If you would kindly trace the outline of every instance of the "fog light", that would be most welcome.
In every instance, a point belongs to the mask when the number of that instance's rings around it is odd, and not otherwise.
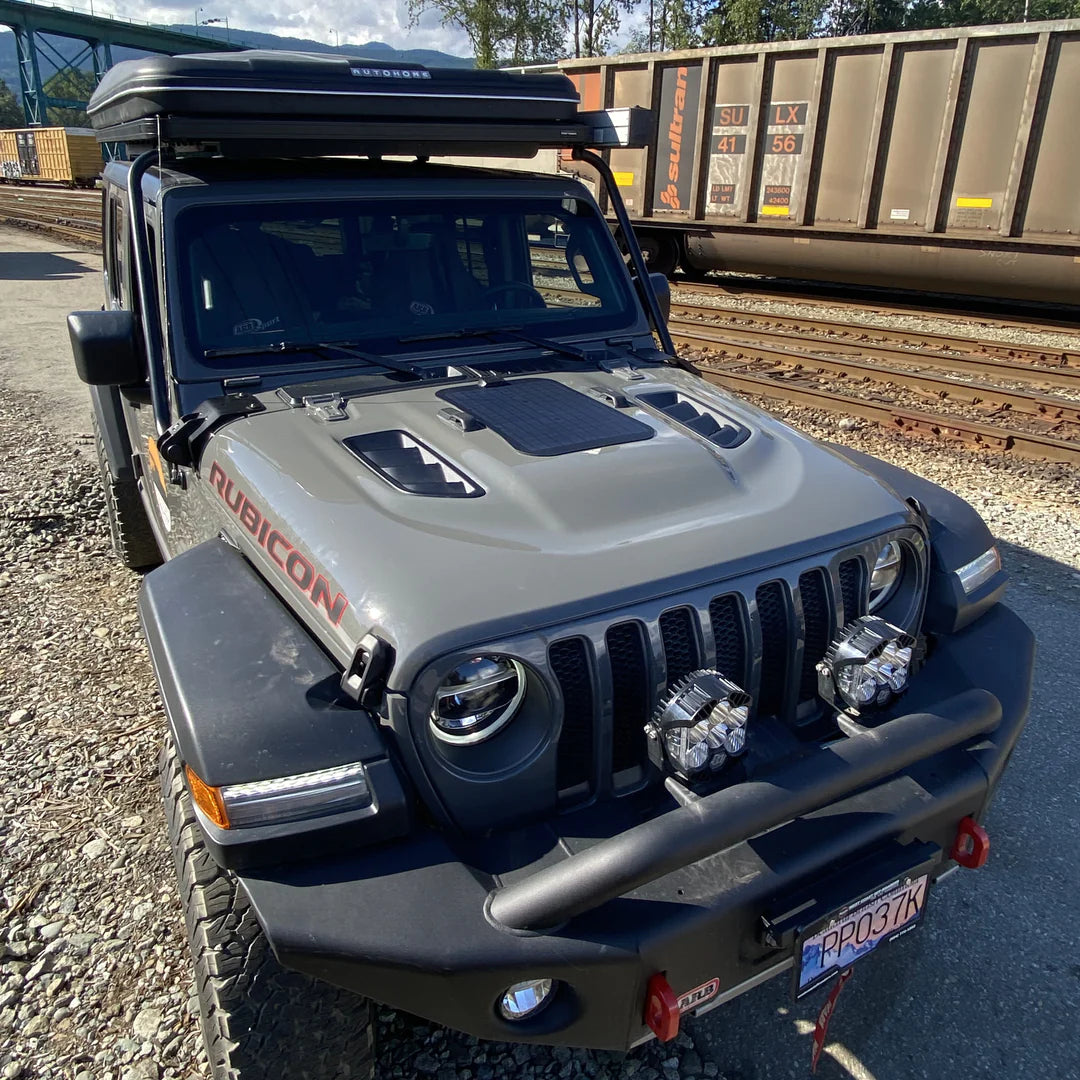
[[[910,679],[915,640],[900,629],[875,616],[865,616],[846,626],[830,647],[823,661],[818,664],[819,694],[829,703],[857,714],[862,709],[883,707],[904,692]]]
[[[520,1021],[536,1014],[550,1002],[557,982],[551,979],[538,979],[515,983],[506,990],[500,1001],[500,1013],[507,1021]]]
[[[645,729],[649,742],[650,759],[659,767],[666,765],[677,776],[688,781],[696,781],[719,770],[730,756],[737,756],[745,750],[750,696],[714,670],[704,669],[693,673],[675,685],[661,701],[653,718]]]

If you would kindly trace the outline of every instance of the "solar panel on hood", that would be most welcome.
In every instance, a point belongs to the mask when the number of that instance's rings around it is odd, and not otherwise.
[[[649,439],[655,434],[652,427],[551,379],[517,379],[488,386],[470,386],[443,390],[437,395],[467,413],[501,436],[518,451],[534,456],[554,456],[585,450]]]

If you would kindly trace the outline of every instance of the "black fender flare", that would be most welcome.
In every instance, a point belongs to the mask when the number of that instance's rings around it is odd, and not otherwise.
[[[180,758],[206,785],[221,786],[298,775],[362,761],[374,799],[370,811],[353,811],[348,822],[330,818],[228,830],[199,819],[211,850],[220,863],[232,867],[311,854],[324,847],[311,835],[325,830],[335,834],[335,847],[362,845],[406,833],[409,827],[406,793],[374,717],[340,695],[341,672],[243,556],[224,541],[215,538],[183,552],[146,576],[139,596],[139,611],[165,710]]]

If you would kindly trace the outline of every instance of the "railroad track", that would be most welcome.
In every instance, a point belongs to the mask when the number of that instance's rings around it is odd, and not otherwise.
[[[806,308],[809,313],[824,307],[845,309],[853,312],[889,316],[928,316],[969,329],[973,325],[1074,334],[1080,333],[1080,311],[1061,310],[1060,305],[1026,302],[1011,303],[988,297],[949,297],[932,294],[921,296],[907,292],[886,299],[878,295],[882,290],[855,286],[841,287],[827,283],[803,283],[787,288],[761,279],[740,279],[724,282],[704,282],[681,276],[672,280],[672,288],[713,298],[715,302],[746,300],[780,303]]]
[[[0,222],[51,233],[67,239],[91,245],[101,245],[101,195],[95,192],[77,192],[64,189],[10,186],[0,184]]]

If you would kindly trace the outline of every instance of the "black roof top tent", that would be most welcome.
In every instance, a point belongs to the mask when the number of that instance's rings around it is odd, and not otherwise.
[[[141,192],[142,176],[155,164],[195,154],[241,158],[409,155],[424,158],[437,155],[531,157],[544,148],[568,149],[599,172],[625,241],[650,316],[665,351],[676,356],[642,255],[610,168],[596,149],[642,147],[653,139],[654,114],[638,107],[592,112],[578,111],[578,92],[565,74],[521,74],[495,70],[444,69],[327,55],[255,50],[150,58],[121,62],[108,71],[92,96],[87,110],[99,142],[122,142],[139,153],[127,176],[140,314],[149,353],[151,395],[159,433],[171,423],[160,343],[160,320],[149,275],[151,265]]]
[[[424,157],[439,154],[530,157],[540,148],[643,146],[651,139],[651,111],[638,108],[587,113],[578,111],[578,92],[563,74],[521,74],[502,71],[430,68],[327,55],[252,50],[241,52],[168,57],[158,56],[118,64],[105,75],[89,103],[88,112],[99,141],[123,141],[133,149],[164,147],[174,152],[213,151],[236,157],[406,154]]]

